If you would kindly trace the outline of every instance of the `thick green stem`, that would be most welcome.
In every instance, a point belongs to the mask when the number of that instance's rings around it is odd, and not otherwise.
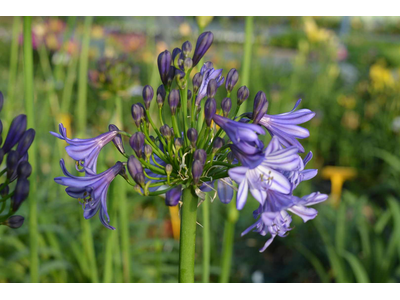
[[[183,203],[181,213],[182,214],[181,221],[180,241],[179,258],[179,283],[194,283],[194,275],[195,253],[196,231],[196,226],[198,198],[191,186],[183,190],[183,198],[182,196]]]
[[[207,194],[205,201],[201,204],[202,208],[203,218],[203,230],[202,228],[203,234],[203,259],[202,266],[203,270],[202,275],[202,279],[203,283],[207,283],[209,282],[210,270],[210,254],[211,256],[210,249],[210,217],[209,204],[210,200]]]
[[[231,201],[228,206],[228,214],[227,219],[225,222],[224,229],[223,244],[221,270],[220,283],[227,283],[229,282],[231,267],[233,252],[233,247],[235,227],[238,217],[238,211],[236,210],[234,201]]]
[[[249,86],[250,81],[251,58],[252,54],[253,32],[253,25],[254,17],[252,16],[246,16],[245,23],[245,34],[244,53],[243,57],[242,76],[241,85]],[[246,103],[245,103],[240,106],[239,113],[241,114],[245,112],[246,110]]]
[[[30,245],[30,273],[32,282],[39,282],[39,267],[38,244],[37,204],[36,187],[37,172],[36,155],[36,149],[37,141],[29,148],[30,163],[32,167],[32,173],[30,187],[30,195],[28,203],[29,203],[29,223]],[[31,33],[31,27],[32,17],[24,17],[23,31],[24,41],[24,71],[25,93],[25,104],[28,123],[28,128],[35,128],[35,124],[34,119],[35,115],[34,104],[33,77],[33,59]]]

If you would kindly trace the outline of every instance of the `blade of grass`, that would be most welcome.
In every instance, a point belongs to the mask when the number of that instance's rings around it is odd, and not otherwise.
[[[357,282],[360,283],[369,283],[370,281],[368,277],[368,275],[360,260],[353,254],[347,251],[342,251],[342,255],[347,261],[352,269],[355,276]]]

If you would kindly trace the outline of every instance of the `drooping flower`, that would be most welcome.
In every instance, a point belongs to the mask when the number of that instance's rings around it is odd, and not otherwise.
[[[77,162],[76,169],[80,172],[85,171],[87,174],[94,175],[96,174],[96,168],[98,156],[101,150],[104,146],[110,142],[118,135],[118,131],[110,131],[102,134],[94,138],[88,139],[71,139],[67,138],[67,134],[66,129],[63,124],[59,124],[59,130],[60,134],[53,132],[49,132],[58,138],[66,141],[69,145],[65,148],[69,156]],[[78,168],[81,167],[82,169]]]
[[[304,148],[297,139],[303,139],[309,137],[309,131],[306,129],[296,125],[304,123],[312,119],[315,115],[315,113],[308,109],[302,109],[295,111],[297,107],[301,102],[300,98],[296,103],[294,107],[290,112],[276,115],[271,115],[265,114],[258,123],[265,127],[269,132],[273,136],[277,136],[281,144],[286,147],[292,146],[296,146],[299,150],[299,152],[304,152]]]
[[[109,229],[114,230],[115,228],[109,225],[110,219],[107,210],[107,194],[109,186],[116,176],[125,170],[124,166],[121,162],[117,162],[113,167],[99,174],[92,175],[87,173],[85,177],[75,176],[69,173],[65,166],[64,160],[61,158],[60,163],[61,169],[66,177],[55,177],[55,182],[61,185],[67,186],[66,191],[69,196],[83,201],[82,206],[84,210],[84,219],[90,219],[100,210],[99,216],[102,224]]]

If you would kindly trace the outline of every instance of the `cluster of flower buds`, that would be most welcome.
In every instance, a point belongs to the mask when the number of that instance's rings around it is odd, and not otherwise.
[[[316,193],[300,198],[292,194],[300,182],[315,177],[317,170],[304,170],[312,156],[311,152],[303,159],[298,155],[305,152],[298,139],[309,137],[309,131],[297,125],[308,121],[314,117],[315,113],[307,109],[296,110],[299,100],[292,111],[277,115],[267,115],[268,103],[265,93],[260,90],[254,97],[253,111],[238,116],[239,109],[251,95],[247,86],[238,87],[236,94],[236,106],[234,111],[231,96],[239,80],[238,70],[231,69],[224,78],[222,69],[215,69],[211,61],[199,66],[200,72],[191,75],[213,42],[213,33],[204,31],[199,37],[194,49],[189,41],[184,42],[180,48],[175,48],[172,53],[166,50],[159,54],[157,62],[162,84],[156,90],[148,85],[143,88],[143,103],[134,103],[131,109],[133,121],[137,130],[134,134],[121,131],[112,125],[110,131],[90,140],[68,139],[64,127],[60,124],[60,134],[51,133],[69,144],[66,149],[70,157],[77,161],[78,170],[86,173],[86,177],[76,177],[68,173],[62,160],[61,164],[65,177],[55,178],[57,183],[68,186],[66,190],[69,195],[83,200],[84,216],[90,219],[100,208],[100,219],[106,227],[113,229],[109,224],[106,202],[107,186],[119,173],[142,195],[165,195],[165,205],[173,206],[185,201],[182,197],[183,189],[193,189],[200,197],[206,192],[215,191],[223,203],[229,203],[237,190],[236,205],[239,210],[244,207],[249,191],[260,205],[254,214],[259,219],[245,233],[253,229],[263,235],[270,233],[271,237],[261,250],[265,249],[276,236],[285,236],[290,229],[290,212],[297,214],[305,221],[315,218],[317,211],[309,206],[326,200],[326,195]],[[125,162],[117,162],[115,166],[97,175],[96,168],[97,157],[101,148],[112,140],[125,158]],[[226,98],[216,101],[217,90],[225,83]],[[121,136],[129,136],[130,154],[125,153]],[[259,137],[267,132],[272,136],[266,148]],[[152,105],[158,107],[157,119],[150,113]],[[126,176],[126,166],[133,182]]]
[[[136,71],[134,66],[129,60],[127,55],[122,55],[122,56],[115,58],[104,57],[99,59],[97,62],[97,69],[89,71],[89,79],[91,84],[95,87],[101,90],[113,93],[115,93],[126,90],[128,88],[132,85],[132,78]]]
[[[0,119],[0,166],[4,161],[4,166],[1,168],[0,175],[3,179],[0,185],[0,225],[5,225],[11,228],[19,228],[24,223],[24,217],[15,214],[23,202],[28,198],[30,185],[28,179],[33,169],[28,161],[28,150],[34,140],[35,134],[35,129],[27,129],[27,120],[26,115],[20,115],[14,118],[9,128],[7,136],[3,144],[2,132],[3,134],[3,125]],[[0,91],[0,113],[4,103],[3,94]]]

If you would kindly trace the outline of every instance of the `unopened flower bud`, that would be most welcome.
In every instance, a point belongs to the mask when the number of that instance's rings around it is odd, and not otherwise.
[[[213,42],[214,37],[212,33],[210,32],[203,32],[198,38],[197,43],[196,41],[196,46],[193,57],[193,67],[195,67],[200,61],[210,47]]]
[[[165,204],[168,206],[176,206],[179,202],[181,198],[182,194],[182,185],[180,185],[166,192]]]
[[[146,144],[144,147],[144,153],[147,159],[150,159],[151,156],[153,151],[152,147],[150,145]]]
[[[184,142],[183,138],[176,138],[174,142],[175,149],[178,151],[183,147]]]
[[[171,114],[174,115],[176,114],[176,110],[180,101],[180,95],[178,90],[177,89],[173,89],[170,93],[168,97],[168,102],[171,110]]]
[[[175,72],[177,69],[175,67],[171,66],[168,73],[167,82],[167,87],[169,88],[171,85],[173,81],[175,76]]]
[[[224,98],[221,103],[221,108],[223,112],[223,115],[226,119],[228,116],[232,106],[232,102],[230,98]]]
[[[212,122],[212,118],[213,118],[216,112],[216,102],[214,98],[208,98],[205,104],[204,109],[205,120],[208,127],[210,127]]]
[[[148,110],[150,107],[150,105],[154,95],[154,91],[152,87],[149,85],[147,85],[143,88],[142,95],[145,105],[146,109]]]
[[[193,85],[193,91],[196,95],[202,83],[203,79],[203,76],[200,72],[195,74],[192,81]]]
[[[20,206],[24,200],[28,197],[29,193],[29,189],[30,185],[29,181],[25,178],[19,178],[16,185],[12,199],[13,205],[12,203],[12,207],[13,211],[17,211]]]
[[[187,41],[182,44],[182,52],[185,57],[187,57],[191,54],[192,50],[192,44],[188,41]]]
[[[18,167],[19,157],[18,153],[14,150],[11,150],[8,155],[7,158],[6,164],[7,172],[7,178],[10,179],[12,175],[13,175],[17,168]]]
[[[239,77],[239,75],[236,69],[233,68],[228,72],[225,85],[226,89],[229,93],[231,92],[238,81]]]
[[[129,141],[130,145],[135,152],[138,158],[142,158],[142,152],[145,140],[145,135],[141,132],[136,132],[131,136]]]
[[[32,168],[29,162],[28,161],[24,161],[18,164],[17,172],[18,178],[27,178],[31,175],[32,171]]]
[[[215,152],[219,150],[224,144],[224,140],[220,137],[216,137],[213,142],[212,151]]]
[[[165,99],[166,95],[166,91],[165,90],[164,85],[160,85],[157,90],[157,95],[156,100],[159,107],[159,108],[163,106]]]
[[[227,156],[227,159],[230,164],[234,161],[235,157],[233,152],[229,152]]]
[[[194,184],[198,184],[200,179],[203,172],[204,165],[203,165],[201,161],[197,160],[196,159],[193,163],[192,168],[192,172],[193,180]]]
[[[172,53],[172,58],[173,64],[176,69],[183,69],[183,65],[184,57],[182,53],[182,50],[178,48],[175,48]]]
[[[243,102],[247,100],[249,96],[249,89],[245,86],[243,86],[239,88],[237,92],[237,105],[240,106]]]
[[[184,67],[185,72],[186,72],[192,68],[193,64],[193,62],[191,58],[189,57],[187,57],[184,61],[183,67]]]
[[[9,152],[18,142],[26,131],[27,121],[26,115],[20,115],[16,117],[15,117],[12,122],[9,128],[9,130],[6,139],[2,148],[3,148],[5,154]]]
[[[133,104],[131,109],[132,117],[134,121],[136,126],[139,127],[140,127],[141,122],[144,117],[144,107],[142,107],[140,103],[135,103],[137,104]]]
[[[187,99],[189,102],[192,98],[192,92],[193,91],[189,90],[187,92]]]
[[[207,95],[209,98],[213,98],[216,94],[217,90],[218,87],[217,82],[215,79],[211,79],[208,84],[207,87]]]
[[[202,164],[203,166],[205,163],[207,158],[207,154],[205,150],[203,149],[197,149],[194,154],[193,159],[196,160],[200,161]]]
[[[198,133],[196,129],[194,128],[189,128],[187,132],[187,136],[189,140],[191,143],[191,147],[194,148],[196,147],[196,143],[198,138]]]
[[[173,168],[171,164],[167,164],[165,167],[166,172],[168,176],[172,173]]]
[[[161,135],[169,141],[170,140],[172,136],[172,132],[170,127],[166,124],[161,127],[160,126],[160,131]]]
[[[160,75],[161,81],[163,82],[164,86],[169,86],[168,81],[170,71],[171,63],[171,53],[167,50],[164,51],[159,54],[157,62],[158,62],[158,67]]]
[[[23,225],[24,221],[24,217],[17,215],[13,215],[7,220],[2,223],[0,223],[13,229],[17,229],[21,227]]]
[[[127,166],[128,170],[133,180],[142,187],[143,187],[145,181],[144,178],[143,168],[139,160],[132,155],[131,155],[128,160]]]
[[[125,152],[121,135],[119,134],[117,134],[113,140],[113,143],[118,150],[121,154],[125,154]],[[109,131],[119,131],[119,129],[116,125],[112,124],[110,124],[109,127]]]
[[[267,111],[268,107],[268,101],[267,101],[265,93],[261,91],[259,91],[256,95],[254,101],[253,118],[253,122],[254,124],[258,124],[258,123]]]

